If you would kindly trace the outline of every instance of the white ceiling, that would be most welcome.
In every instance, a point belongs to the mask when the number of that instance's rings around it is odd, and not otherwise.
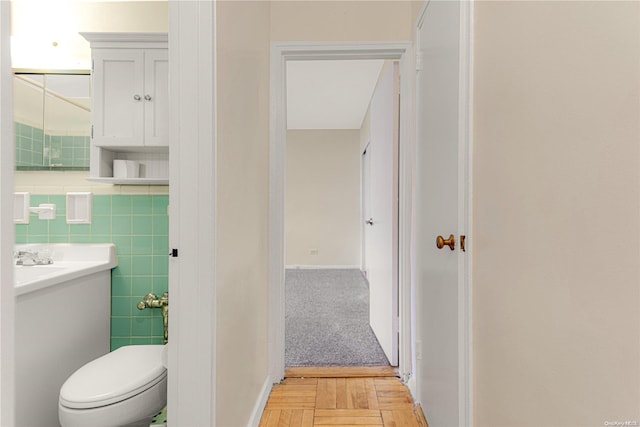
[[[315,61],[288,61],[286,70],[287,114],[287,129],[360,129],[378,79],[384,60],[317,60]]]

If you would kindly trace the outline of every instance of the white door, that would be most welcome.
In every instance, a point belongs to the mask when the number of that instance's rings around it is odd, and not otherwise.
[[[396,87],[394,79],[396,67],[390,67],[380,80],[372,98],[370,112],[370,141],[368,154],[369,158],[368,202],[370,201],[365,219],[365,252],[366,268],[370,292],[370,325],[391,365],[398,366],[398,302],[397,269],[397,181],[395,177],[397,170],[397,135],[394,92]]]
[[[418,54],[416,122],[417,128],[415,196],[415,265],[416,351],[417,399],[421,404],[430,427],[465,425],[464,404],[460,397],[466,391],[459,385],[466,375],[461,370],[460,354],[464,352],[464,339],[460,334],[464,323],[459,320],[464,311],[459,305],[459,299],[464,297],[459,288],[459,279],[463,279],[461,252],[459,243],[461,231],[459,212],[463,209],[464,191],[459,185],[459,141],[464,140],[460,130],[462,108],[459,100],[461,76],[459,69],[460,59],[460,2],[431,1],[427,5],[417,27],[417,42]],[[448,246],[438,249],[435,242],[439,234],[445,239],[454,234],[456,248],[452,251]]]
[[[362,239],[361,268],[364,275],[368,278],[367,265],[367,247],[371,245],[371,228],[370,228],[372,220],[370,209],[371,203],[371,196],[370,181],[371,177],[370,172],[370,168],[371,148],[368,142],[361,156],[361,195],[362,199],[361,210],[363,218],[361,226]]]

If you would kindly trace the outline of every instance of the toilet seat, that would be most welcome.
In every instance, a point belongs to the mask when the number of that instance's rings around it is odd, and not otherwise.
[[[60,404],[65,407],[73,409],[87,409],[107,406],[130,398],[147,390],[166,378],[166,369],[162,361],[163,345],[133,345],[120,348],[86,364],[69,377],[60,390]]]

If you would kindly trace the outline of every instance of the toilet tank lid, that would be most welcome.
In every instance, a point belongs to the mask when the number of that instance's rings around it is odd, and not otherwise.
[[[162,362],[162,355],[163,345],[132,345],[120,348],[88,363],[83,366],[70,376],[62,386],[60,392],[60,404],[66,407],[76,409],[86,409],[104,406],[125,400],[140,393],[156,384],[166,376],[166,369]]]

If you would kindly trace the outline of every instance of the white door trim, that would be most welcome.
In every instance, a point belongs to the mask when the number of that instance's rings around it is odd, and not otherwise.
[[[400,200],[399,263],[400,325],[399,368],[403,378],[408,379],[413,369],[412,362],[410,253],[411,183],[411,158],[413,102],[412,82],[413,68],[412,48],[411,43],[399,42],[348,42],[342,43],[278,42],[271,45],[271,78],[270,157],[269,224],[270,228],[269,283],[270,312],[269,327],[269,354],[270,374],[273,381],[278,383],[284,376],[285,365],[284,352],[285,315],[284,308],[284,283],[285,249],[284,234],[286,123],[285,65],[287,60],[384,59],[400,59],[401,88],[400,153]]]
[[[170,333],[168,359],[168,405],[171,409],[170,422],[172,426],[214,426],[216,421],[216,285],[215,280],[216,178],[216,83],[215,2],[170,0],[169,5],[169,28],[170,150],[170,217],[169,237],[170,247],[179,249],[178,258],[170,258],[169,269],[170,314]]]
[[[472,269],[473,251],[472,226],[473,222],[472,203],[473,115],[473,23],[474,1],[461,1],[460,5],[459,72],[459,121],[458,198],[458,206],[462,207],[458,213],[458,228],[466,237],[466,256],[459,257],[458,288],[459,301],[458,306],[459,317],[458,324],[459,331],[458,335],[459,361],[459,400],[461,404],[459,410],[459,419],[462,426],[473,427],[473,411],[472,330]]]
[[[14,155],[15,150],[13,124],[12,85],[11,59],[9,50],[11,29],[11,22],[10,3],[6,1],[0,1],[0,94],[0,142],[0,197],[0,233],[3,237],[0,241],[0,419],[0,425],[11,426],[15,424],[14,355],[14,315],[15,303],[14,296],[12,254],[15,241],[15,227],[13,221],[13,199],[14,187],[13,180],[15,162]]]

